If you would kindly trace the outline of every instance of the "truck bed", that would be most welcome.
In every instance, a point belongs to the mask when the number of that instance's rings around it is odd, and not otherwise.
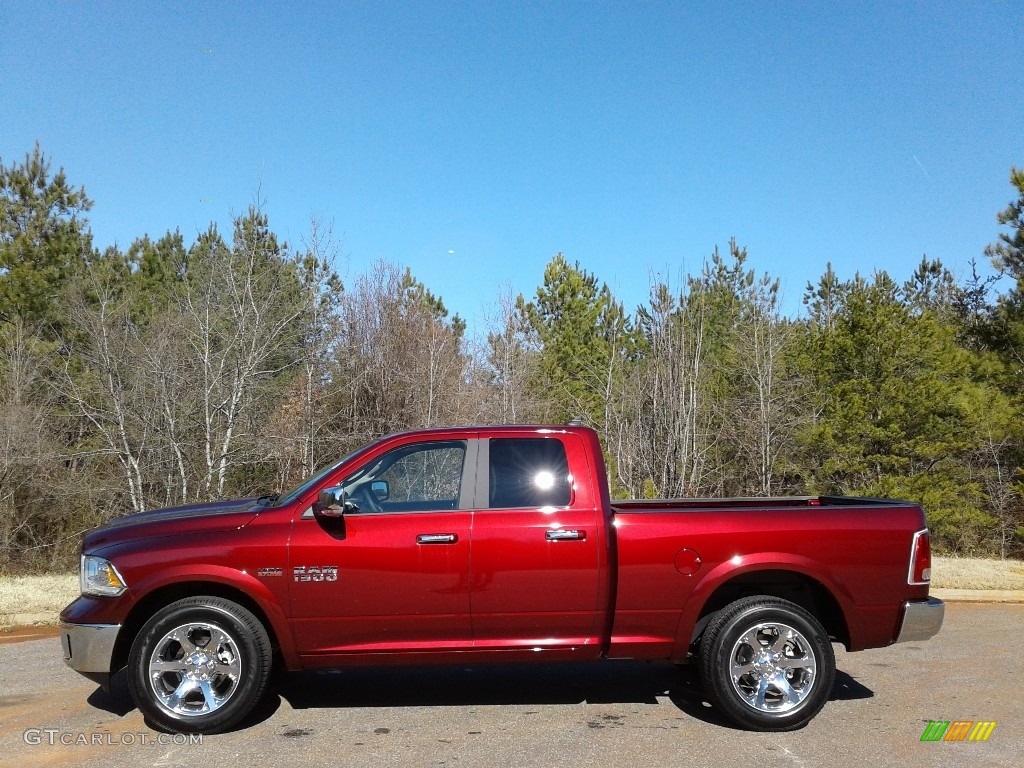
[[[618,567],[615,589],[615,618],[609,655],[638,657],[667,655],[677,659],[685,653],[685,638],[680,645],[678,627],[696,625],[700,607],[731,599],[729,581],[749,591],[773,593],[792,589],[792,599],[833,597],[826,610],[836,616],[832,637],[850,650],[888,645],[895,638],[903,601],[909,598],[927,599],[928,586],[908,586],[907,564],[915,531],[925,528],[924,515],[919,505],[893,500],[832,496],[808,497],[638,500],[612,501],[613,526]]]
[[[631,513],[650,511],[683,511],[697,509],[731,508],[736,509],[770,509],[800,507],[897,506],[906,504],[896,500],[861,497],[835,496],[786,496],[780,497],[685,498],[665,499],[634,499],[612,500],[613,510]]]

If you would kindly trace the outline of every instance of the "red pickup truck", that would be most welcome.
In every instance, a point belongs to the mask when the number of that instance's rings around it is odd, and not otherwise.
[[[153,726],[170,731],[216,732],[236,725],[262,697],[273,664],[289,670],[365,665],[619,659],[695,662],[710,702],[736,723],[753,730],[791,730],[805,725],[830,698],[836,669],[832,641],[852,651],[934,636],[941,626],[944,606],[929,595],[930,547],[922,509],[908,502],[838,497],[819,497],[611,502],[597,433],[575,426],[517,426],[428,430],[388,436],[343,459],[285,495],[173,508],[123,517],[85,535],[81,563],[81,596],[60,614],[65,661],[75,670],[106,687],[112,673],[126,667],[130,694]]]

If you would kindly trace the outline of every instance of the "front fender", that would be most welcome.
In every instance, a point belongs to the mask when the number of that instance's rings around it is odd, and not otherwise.
[[[226,566],[209,564],[203,565],[191,564],[161,568],[158,572],[133,585],[131,589],[136,606],[157,592],[166,588],[187,584],[194,585],[189,591],[195,594],[202,594],[201,583],[216,584],[242,593],[259,607],[269,622],[286,666],[293,670],[299,667],[290,625],[279,598],[262,582],[247,571],[235,569]]]

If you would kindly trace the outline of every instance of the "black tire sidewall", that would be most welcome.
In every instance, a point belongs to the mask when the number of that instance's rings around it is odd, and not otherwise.
[[[799,606],[780,599],[767,598],[741,601],[723,610],[723,621],[710,627],[712,636],[704,638],[708,644],[702,643],[701,676],[713,700],[731,720],[747,729],[765,731],[786,731],[801,728],[818,713],[830,697],[835,678],[835,657],[829,638],[816,619]],[[795,710],[777,715],[758,712],[745,703],[733,687],[730,674],[731,651],[738,639],[754,625],[771,622],[785,623],[799,631],[809,642],[815,658],[815,676],[811,693]]]
[[[133,643],[129,657],[128,672],[129,688],[133,699],[150,724],[158,729],[170,732],[199,733],[214,733],[228,729],[248,714],[262,693],[269,673],[268,641],[261,624],[249,611],[226,600],[190,598],[172,604],[157,612],[143,627]],[[215,711],[206,715],[188,716],[177,715],[164,708],[157,699],[148,678],[148,664],[156,643],[175,626],[192,622],[219,625],[235,641],[242,663],[241,679],[228,701]],[[263,632],[262,639],[256,636],[258,632]]]

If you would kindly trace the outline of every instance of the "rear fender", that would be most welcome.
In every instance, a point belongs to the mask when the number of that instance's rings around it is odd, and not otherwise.
[[[838,605],[850,634],[851,644],[856,647],[855,637],[859,635],[859,628],[852,619],[856,616],[854,599],[846,587],[830,578],[829,571],[822,564],[808,558],[789,553],[768,552],[734,557],[720,563],[705,574],[691,592],[683,608],[676,632],[676,638],[671,658],[679,662],[688,656],[694,628],[702,617],[709,600],[719,588],[740,576],[747,576],[769,571],[781,571],[799,574],[819,584],[830,593]],[[755,587],[749,594],[758,594]]]

